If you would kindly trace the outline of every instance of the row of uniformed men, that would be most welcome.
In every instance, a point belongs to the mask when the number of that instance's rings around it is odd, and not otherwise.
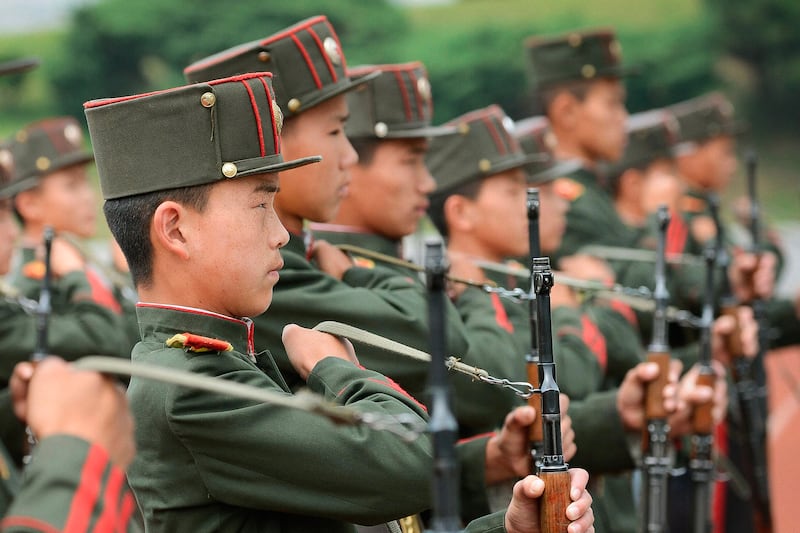
[[[318,334],[283,324],[311,325],[334,318],[424,349],[428,338],[424,290],[406,272],[373,264],[368,257],[348,257],[330,243],[349,243],[398,256],[400,238],[413,232],[427,209],[447,240],[453,272],[481,281],[492,276],[482,265],[528,254],[523,195],[531,178],[543,192],[542,244],[571,274],[617,276],[598,260],[577,256],[562,241],[565,205],[556,199],[556,192],[572,201],[565,242],[569,242],[574,224],[602,226],[575,206],[603,207],[608,193],[585,204],[599,184],[584,168],[618,158],[602,135],[586,131],[594,102],[605,99],[624,139],[625,118],[616,41],[608,32],[577,34],[531,42],[531,57],[551,123],[548,129],[533,121],[538,157],[525,156],[503,112],[495,106],[468,114],[440,128],[431,127],[431,88],[420,63],[347,69],[334,31],[324,18],[314,18],[260,41],[243,45],[187,67],[187,76],[198,85],[147,95],[89,102],[86,107],[110,227],[127,258],[139,295],[138,320],[143,342],[134,350],[133,358],[289,391],[306,382],[313,390],[368,409],[413,410],[424,416],[383,378],[322,356],[342,351]],[[427,443],[412,450],[384,435],[357,435],[271,409],[132,380],[129,399],[137,422],[138,456],[127,473],[147,523],[157,529],[202,531],[222,528],[272,530],[275,523],[298,530],[345,527],[337,522],[375,522],[423,510],[429,497],[417,484],[427,476]],[[642,385],[654,377],[653,369],[643,364],[635,317],[622,303],[582,308],[569,289],[554,295],[560,383],[576,399],[569,408],[579,450],[573,461],[596,475],[633,468],[625,435],[642,428]],[[498,376],[520,379],[529,336],[525,308],[464,285],[455,285],[447,333],[452,352]],[[7,169],[32,169],[33,189],[8,188],[24,221],[25,192],[41,203],[57,169],[81,170],[73,124],[46,122],[19,133],[0,162]],[[465,521],[488,512],[485,485],[521,475],[529,468],[518,421],[531,415],[522,410],[500,434],[463,445]],[[455,377],[457,415],[464,436],[495,428],[515,405],[515,396]],[[426,366],[358,347],[359,363],[392,378],[415,397],[424,398]],[[603,496],[594,509],[603,531],[633,531],[635,512],[627,478],[618,484],[624,495],[615,497],[611,478],[598,487]],[[680,399],[669,398],[676,436],[686,432],[687,400],[702,401],[711,391],[693,389],[691,374],[680,383]],[[233,350],[201,355],[200,346],[166,347],[173,334],[185,331],[230,342]],[[72,302],[100,301],[102,283],[88,284],[88,291],[71,291]],[[658,158],[648,139],[630,166],[636,170]],[[630,243],[612,232],[590,242]],[[664,120],[651,120],[643,131],[669,130]],[[270,173],[295,168],[283,175],[278,196]],[[380,407],[365,393],[391,397],[390,405]],[[252,323],[229,318],[259,315],[271,301],[270,310]],[[311,434],[321,435],[317,446],[296,446]],[[752,330],[742,329],[749,352],[754,352]],[[383,491],[370,491],[388,475],[393,481]],[[289,240],[272,212],[272,201],[279,220],[296,238]],[[540,165],[529,180],[522,170],[531,163]],[[268,250],[252,245],[257,238],[269,240]],[[37,135],[46,152],[30,150]],[[102,339],[118,334],[105,323]],[[313,226],[314,242],[305,220],[328,225]],[[333,468],[330,454],[346,458]],[[571,169],[577,178],[555,180]],[[289,518],[276,509],[308,516]],[[635,134],[626,156],[636,153]],[[542,162],[551,149],[556,159]],[[38,212],[53,213],[53,203]]]

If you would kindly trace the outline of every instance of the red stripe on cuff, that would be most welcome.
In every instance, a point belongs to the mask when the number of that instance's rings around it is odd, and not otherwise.
[[[129,524],[133,515],[135,508],[135,501],[133,496],[126,488],[118,517],[117,528],[118,533],[127,533]]]
[[[112,468],[105,488],[103,506],[103,511],[94,528],[94,533],[112,533],[116,528],[116,524],[118,512],[118,503],[124,479],[124,475],[122,471],[116,468]]]
[[[88,452],[81,474],[80,484],[73,498],[63,533],[83,533],[87,530],[92,513],[100,492],[102,475],[108,462],[108,455],[102,448],[96,445],[92,445]]]

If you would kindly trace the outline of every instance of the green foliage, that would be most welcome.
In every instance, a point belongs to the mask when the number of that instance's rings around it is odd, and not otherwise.
[[[214,2],[204,0],[188,3],[182,0],[107,0],[101,3],[84,6],[74,13],[72,25],[64,40],[63,53],[52,71],[52,83],[64,98],[59,100],[60,110],[79,116],[82,102],[92,98],[125,95],[183,84],[182,69],[191,62],[229,47],[266,36],[310,16],[325,13],[339,32],[347,50],[367,51],[385,59],[391,42],[382,37],[388,27],[402,31],[406,24],[402,12],[381,1],[367,0],[294,0],[290,2],[266,2],[259,0],[228,2]]]

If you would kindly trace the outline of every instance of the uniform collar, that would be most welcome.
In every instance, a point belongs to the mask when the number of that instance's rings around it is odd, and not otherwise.
[[[139,324],[142,341],[154,340],[160,342],[164,342],[173,335],[186,332],[229,342],[237,352],[253,357],[255,353],[253,321],[249,318],[235,318],[213,312],[195,308],[173,305],[139,302],[136,306],[137,317]]]

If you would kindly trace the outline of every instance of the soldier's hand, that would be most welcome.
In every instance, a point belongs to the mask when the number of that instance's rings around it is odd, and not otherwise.
[[[486,457],[485,470],[486,484],[489,485],[524,476],[531,472],[531,457],[529,441],[529,426],[534,423],[540,423],[535,408],[528,406],[522,406],[513,410],[506,416],[502,429],[488,440],[486,447]]]
[[[124,470],[135,456],[134,426],[123,388],[100,373],[74,370],[67,362],[55,357],[49,357],[37,364],[35,371],[31,363],[20,363],[15,367],[10,384],[14,410],[18,417],[27,423],[39,440],[54,435],[71,435],[99,445],[108,452],[113,463]]]
[[[573,458],[577,451],[577,446],[575,440],[575,434],[572,425],[572,420],[568,413],[569,404],[570,402],[569,398],[566,394],[562,393],[559,395],[560,399],[561,433],[562,435],[562,449],[565,461],[569,461]]]
[[[677,397],[678,401],[677,408],[669,418],[670,436],[677,437],[692,434],[692,415],[695,408],[709,401],[713,401],[712,416],[715,423],[719,423],[724,417],[727,410],[728,402],[727,387],[724,368],[719,362],[713,361],[712,365],[715,373],[715,380],[713,388],[696,384],[699,373],[699,366],[696,365],[682,377],[679,384]]]
[[[540,505],[539,499],[542,495],[544,490],[544,482],[536,476],[530,475],[517,483],[514,487],[512,499],[508,507],[505,518],[505,530],[509,533],[540,533],[539,523],[540,517],[539,509]],[[566,507],[566,514],[571,523],[568,527],[568,533],[594,533],[594,516],[591,508],[592,498],[586,488],[589,476],[585,470],[573,468],[569,470],[571,483],[570,496],[572,502]]]
[[[615,280],[615,275],[608,263],[600,259],[584,254],[577,254],[575,255],[561,258],[559,262],[559,269],[569,276],[582,279],[602,282],[612,284]]]
[[[646,421],[645,406],[646,384],[658,378],[659,368],[655,363],[643,362],[628,371],[619,389],[617,396],[617,408],[624,428],[629,431],[638,431],[643,429]],[[669,380],[663,391],[665,409],[672,414],[678,407],[677,391],[678,381],[682,367],[681,362],[673,359],[670,363],[670,371]]]
[[[303,379],[307,379],[309,375],[318,362],[327,357],[336,357],[356,363],[358,362],[354,349],[349,340],[325,333],[302,327],[295,324],[289,324],[284,327],[282,334],[282,340],[291,364]]]
[[[758,324],[755,320],[751,307],[739,306],[737,310],[737,321],[731,316],[724,315],[716,318],[712,326],[712,358],[729,367],[735,354],[728,353],[724,337],[738,333],[741,345],[742,354],[746,357],[751,359],[755,357],[758,351]]]
[[[562,283],[555,283],[551,289],[551,305],[553,308],[558,307],[564,307],[577,308],[580,304],[578,297],[574,290]],[[556,280],[558,275],[556,272]]]
[[[757,255],[734,249],[731,264],[729,268],[729,277],[733,293],[740,302],[749,303],[754,299],[761,298],[766,299],[771,297],[774,291],[777,260],[774,254],[770,252],[765,252]]]
[[[340,249],[323,240],[314,241],[311,251],[311,256],[315,261],[320,270],[337,279],[342,280],[345,272],[354,266],[352,259]]]

